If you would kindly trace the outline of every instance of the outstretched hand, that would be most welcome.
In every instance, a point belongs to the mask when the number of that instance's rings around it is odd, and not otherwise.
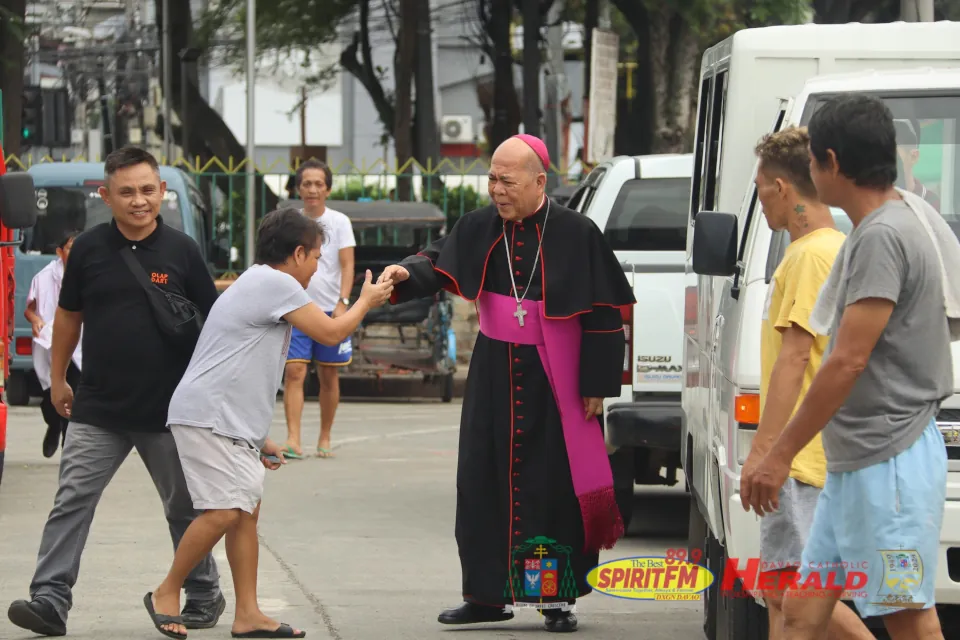
[[[368,269],[365,274],[365,280],[360,295],[360,299],[366,302],[370,308],[380,307],[389,300],[392,294],[394,287],[392,279],[384,279],[382,274],[377,283],[372,283],[372,272]]]
[[[389,265],[380,275],[377,281],[378,284],[389,280],[395,283],[403,282],[409,278],[409,272],[404,267],[397,265]]]

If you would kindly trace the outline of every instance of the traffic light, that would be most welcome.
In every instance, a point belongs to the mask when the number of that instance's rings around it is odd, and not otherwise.
[[[67,147],[71,145],[71,113],[67,88],[43,88],[29,84],[23,88],[22,110],[21,147],[46,147],[50,148]]]
[[[21,147],[42,145],[43,123],[43,93],[41,87],[28,85],[23,87],[22,102],[21,129]]]

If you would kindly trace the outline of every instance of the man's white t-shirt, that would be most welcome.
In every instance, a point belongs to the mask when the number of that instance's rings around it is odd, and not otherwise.
[[[342,272],[339,255],[341,249],[355,247],[356,243],[352,225],[347,215],[327,207],[323,214],[315,219],[324,231],[324,240],[317,270],[310,282],[307,291],[313,301],[326,312],[333,312],[341,296]]]

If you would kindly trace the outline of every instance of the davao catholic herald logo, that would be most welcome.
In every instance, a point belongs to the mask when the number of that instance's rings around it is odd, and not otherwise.
[[[617,559],[598,565],[587,574],[587,582],[595,590],[603,594],[621,598],[643,600],[700,600],[702,592],[713,584],[714,576],[708,569],[696,563],[699,557],[691,558],[694,562],[687,562],[685,549],[669,549],[665,557],[634,557]],[[693,549],[693,556],[699,556],[698,549]]]

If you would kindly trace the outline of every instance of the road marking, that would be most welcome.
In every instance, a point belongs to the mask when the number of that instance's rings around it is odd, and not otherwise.
[[[447,426],[436,428],[415,430],[385,434],[352,437],[339,440],[333,447],[335,449],[347,444],[355,444],[359,443],[379,440],[400,438],[412,436],[432,434],[459,430],[459,425]]]

